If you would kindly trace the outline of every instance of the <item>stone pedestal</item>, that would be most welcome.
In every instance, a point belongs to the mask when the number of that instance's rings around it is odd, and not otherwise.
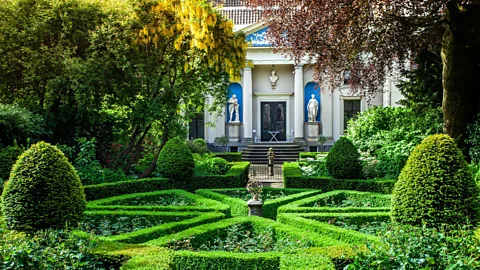
[[[227,122],[228,138],[230,142],[238,142],[240,139],[240,129],[241,123],[239,122],[229,122],[228,124]]]
[[[317,142],[319,136],[322,132],[322,127],[321,123],[317,122],[305,122],[306,137],[306,141],[309,142]]]
[[[250,200],[247,203],[249,210],[248,216],[257,216],[262,217],[263,213],[262,209],[263,207],[263,201],[259,200],[261,201],[253,200],[254,199]]]

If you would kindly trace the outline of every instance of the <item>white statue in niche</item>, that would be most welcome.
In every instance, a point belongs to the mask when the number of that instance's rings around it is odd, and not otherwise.
[[[238,99],[237,99],[235,94],[233,94],[231,98],[228,100],[229,106],[229,112],[230,118],[229,123],[231,122],[238,123],[239,121],[239,108]],[[234,114],[235,112],[235,120],[233,120],[233,118]]]
[[[271,75],[269,78],[270,79],[272,88],[275,88],[276,84],[277,81],[279,77],[275,74],[275,70],[272,70]]]
[[[318,102],[315,98],[315,95],[313,94],[312,93],[311,98],[307,106],[308,114],[308,122],[316,122],[316,118],[318,113],[318,107],[319,103]]]

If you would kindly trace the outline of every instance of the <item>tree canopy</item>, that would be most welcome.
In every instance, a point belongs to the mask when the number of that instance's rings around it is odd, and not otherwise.
[[[461,146],[465,135],[466,126],[479,109],[480,85],[474,74],[479,74],[480,46],[480,0],[414,0],[410,1],[396,0],[326,0],[316,1],[294,0],[248,0],[249,5],[254,8],[261,8],[264,18],[270,25],[269,33],[273,43],[280,50],[298,60],[306,54],[315,62],[316,79],[325,85],[327,81],[332,90],[341,83],[341,75],[343,71],[350,70],[352,91],[368,98],[375,94],[384,82],[387,75],[394,70],[406,70],[410,61],[417,52],[441,46],[443,65],[443,94],[444,132],[459,140]]]

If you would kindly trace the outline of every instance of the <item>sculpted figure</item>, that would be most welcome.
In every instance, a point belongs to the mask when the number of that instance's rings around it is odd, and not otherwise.
[[[276,85],[277,79],[278,81],[278,76],[276,76],[275,71],[276,70],[272,70],[271,75],[269,78],[270,79],[272,88],[274,88]]]
[[[315,96],[316,95],[312,94],[308,104],[307,106],[308,114],[308,121],[311,122],[316,122],[316,118],[318,113],[318,107],[319,103],[318,102],[315,98]]]
[[[233,94],[231,98],[228,100],[229,106],[229,110],[230,118],[229,122],[239,122],[239,108],[238,99],[237,99],[235,94]],[[235,118],[233,118],[234,114],[235,112]],[[234,119],[236,120],[233,120]]]

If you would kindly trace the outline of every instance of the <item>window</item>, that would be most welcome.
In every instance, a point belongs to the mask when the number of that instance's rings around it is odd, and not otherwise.
[[[344,131],[347,130],[347,125],[349,120],[356,117],[357,114],[360,113],[361,109],[361,100],[357,99],[355,100],[344,100],[344,127],[343,125]]]
[[[204,113],[198,113],[196,116],[189,125],[189,139],[192,140],[198,138],[205,139],[204,133],[205,129],[204,122]]]
[[[348,84],[350,81],[351,76],[351,72],[348,70],[349,71],[344,71],[343,74],[343,78],[344,84]]]

